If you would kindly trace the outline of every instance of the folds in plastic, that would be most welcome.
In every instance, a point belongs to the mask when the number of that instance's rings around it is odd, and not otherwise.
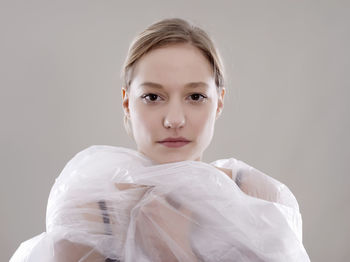
[[[302,243],[302,222],[297,201],[285,185],[242,162],[233,158],[218,160],[209,164],[196,161],[186,161],[157,165],[140,153],[127,148],[107,146],[92,146],[77,154],[73,159],[69,161],[53,185],[48,201],[45,232],[22,243],[12,257],[11,262],[25,261],[29,262],[48,261],[124,261],[128,262],[189,261],[260,261],[277,262],[284,261],[297,262],[310,261]],[[237,179],[237,183],[214,166],[231,169]]]

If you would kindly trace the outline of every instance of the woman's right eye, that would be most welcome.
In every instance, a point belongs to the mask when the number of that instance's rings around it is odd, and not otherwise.
[[[142,99],[146,101],[147,102],[151,102],[149,103],[156,102],[157,98],[159,98],[159,96],[155,94],[149,93],[150,94],[146,94],[142,96]]]

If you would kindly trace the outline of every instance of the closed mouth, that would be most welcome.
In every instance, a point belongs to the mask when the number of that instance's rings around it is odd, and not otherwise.
[[[191,142],[185,138],[181,137],[175,138],[168,137],[170,138],[167,138],[161,141],[159,141],[159,143],[170,142]]]

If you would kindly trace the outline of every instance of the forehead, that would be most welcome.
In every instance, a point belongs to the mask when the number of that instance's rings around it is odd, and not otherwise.
[[[181,85],[187,85],[194,82],[203,82],[210,85],[214,78],[214,74],[211,66],[206,58],[199,49],[189,44],[178,44],[174,45],[158,48],[146,54],[136,63],[133,72],[132,81],[136,86],[144,82],[155,82],[164,86]]]

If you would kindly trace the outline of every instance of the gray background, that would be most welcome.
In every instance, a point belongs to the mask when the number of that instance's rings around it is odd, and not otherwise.
[[[284,183],[292,190],[299,202],[303,219],[303,237],[305,247],[312,261],[346,261],[350,257],[349,238],[350,234],[349,179],[349,87],[350,5],[348,1],[192,1],[27,1],[1,1],[0,12],[0,66],[1,172],[0,261],[7,261],[21,242],[45,231],[45,211],[50,188],[68,160],[81,150],[91,145],[103,144],[136,148],[123,129],[119,72],[130,42],[135,34],[151,23],[161,18],[177,16],[191,20],[208,31],[220,50],[226,66],[228,78],[224,112],[217,123],[215,136],[205,155],[204,161],[233,157],[240,159]]]

